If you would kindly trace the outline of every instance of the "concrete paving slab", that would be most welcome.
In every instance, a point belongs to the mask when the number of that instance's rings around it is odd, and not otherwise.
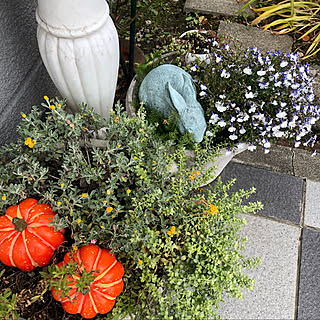
[[[242,15],[242,13],[234,14],[243,7],[246,3],[240,3],[236,0],[186,0],[184,10],[187,12],[197,12],[206,14],[217,15],[215,16],[222,15],[235,16]],[[255,16],[255,12],[248,7],[244,11],[250,16]]]
[[[306,198],[305,213],[304,224],[308,226],[320,228],[320,183],[308,180],[306,182]]]
[[[312,230],[304,227],[302,241],[302,254],[301,259],[300,280],[299,301],[298,306],[298,320],[319,320],[320,314],[320,276],[319,278],[320,270],[320,252],[319,248],[320,244],[320,230]]]
[[[318,155],[314,157],[311,156],[312,152],[310,151],[299,149],[293,149],[294,156],[293,157],[293,163],[294,171],[295,175],[301,177],[309,179],[313,181],[320,182],[320,155]]]
[[[293,154],[290,148],[273,145],[269,153],[267,154],[264,153],[264,148],[258,147],[254,152],[246,151],[239,154],[232,159],[235,161],[241,163],[248,164],[254,167],[262,168],[270,170],[275,172],[279,172],[284,173],[290,175],[294,175],[294,172],[292,164],[292,160]]]
[[[224,182],[228,181],[232,179],[237,179],[234,185],[231,187],[230,192],[233,192],[242,189],[246,190],[255,187],[257,192],[251,196],[248,201],[261,201],[264,205],[264,209],[258,213],[264,216],[273,217],[278,219],[292,222],[298,225],[299,224],[302,210],[303,200],[304,181],[300,178],[270,171],[241,164],[231,161],[224,170],[220,176]]]
[[[246,49],[250,47],[256,47],[263,52],[272,51],[276,51],[280,49],[283,52],[291,52],[293,41],[291,37],[287,35],[275,35],[268,31],[264,31],[256,27],[246,26],[241,24],[221,21],[219,25],[218,34],[219,36],[225,35],[230,36],[238,41],[240,46]]]
[[[244,292],[244,299],[239,300],[229,297],[219,310],[224,319],[249,320],[247,319],[262,320],[278,319],[285,320],[294,319],[295,309],[296,282],[297,274],[298,244],[300,231],[298,227],[283,224],[256,216],[247,216],[247,224],[242,231],[244,235],[248,236],[247,247],[244,252],[249,257],[259,256],[262,260],[261,266],[256,270],[250,270],[246,273],[256,281],[254,290]]]
[[[316,65],[311,65],[310,68],[310,73],[314,78],[313,89],[314,87],[314,93],[319,99],[320,97],[320,66]]]

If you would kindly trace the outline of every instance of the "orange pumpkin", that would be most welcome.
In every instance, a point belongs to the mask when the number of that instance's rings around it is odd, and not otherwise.
[[[124,269],[121,263],[117,261],[115,256],[110,254],[109,250],[100,248],[96,244],[92,244],[81,247],[73,257],[74,261],[78,263],[82,270],[86,269],[86,272],[94,271],[93,276],[93,282],[91,282],[88,293],[84,294],[79,291],[75,300],[76,290],[76,283],[79,278],[78,274],[67,278],[67,286],[72,287],[69,294],[73,302],[72,302],[66,297],[61,297],[61,291],[53,287],[51,291],[53,296],[57,301],[61,301],[63,309],[70,314],[80,313],[83,318],[94,318],[98,313],[103,314],[108,313],[114,306],[116,297],[120,294],[123,289],[123,282],[122,278],[124,273]],[[70,253],[66,253],[64,260],[58,264],[59,268],[70,261],[71,259]]]
[[[64,241],[63,230],[55,231],[53,226],[48,226],[54,218],[55,214],[48,204],[38,204],[37,200],[30,198],[23,201],[18,205],[11,206],[7,209],[6,214],[0,217],[0,259],[5,265],[17,267],[25,271],[30,271],[39,266],[41,267],[47,265],[51,259],[55,251]]]

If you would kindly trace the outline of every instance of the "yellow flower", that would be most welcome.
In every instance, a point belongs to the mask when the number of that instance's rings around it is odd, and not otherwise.
[[[88,197],[88,194],[83,193],[81,196],[82,197]]]
[[[132,157],[135,159],[133,160],[137,160],[138,159],[137,156]]]
[[[64,184],[62,182],[60,186],[61,186],[62,189],[64,186]]]
[[[44,96],[44,99],[48,101],[49,100],[48,96]]]
[[[24,143],[26,143],[24,144],[31,148],[33,148],[36,143],[36,141],[31,139],[29,136],[25,141]]]
[[[171,232],[174,233],[175,233],[176,229],[176,227],[174,226],[171,227]]]
[[[140,259],[138,262],[139,265],[142,265],[143,263],[142,259],[141,261]]]
[[[57,105],[59,109],[61,106],[61,104],[60,104]]]
[[[103,225],[99,226],[102,228],[100,229],[104,229],[104,226]]]
[[[107,200],[103,200],[104,203],[108,203],[108,201]]]
[[[28,117],[26,115],[26,114],[23,113],[22,116],[24,118]]]
[[[141,141],[142,143],[144,141],[144,137]]]
[[[50,109],[54,110],[55,108],[55,106],[54,105],[50,105]]]
[[[135,233],[138,233],[138,230],[135,230]]]
[[[167,234],[171,236],[172,235],[172,231],[170,229],[167,233],[169,233]]]
[[[113,213],[111,216],[113,219],[115,217]]]
[[[106,211],[110,213],[113,211],[113,207],[107,207]]]
[[[75,253],[76,251],[77,253],[78,247],[77,245],[73,245],[72,248],[72,249]]]
[[[60,206],[61,204],[60,200],[59,202],[58,200],[57,205]]]
[[[198,171],[196,173],[197,175],[201,175],[199,174],[202,172]]]
[[[213,215],[217,214],[218,212],[218,208],[214,205],[210,204],[210,209],[203,212],[207,215],[209,214],[209,213]]]
[[[196,172],[192,172],[192,173],[189,177],[190,180],[194,180],[196,177]]]
[[[2,196],[2,200],[5,201],[6,200],[6,196]]]
[[[130,194],[132,190],[131,189],[127,189],[127,194]]]
[[[108,196],[109,195],[111,194],[111,190],[108,189],[107,192]]]
[[[119,148],[122,146],[119,144],[116,146]]]
[[[118,122],[120,118],[118,117],[120,116],[116,116],[114,120],[116,122]]]
[[[158,162],[154,161],[152,162],[155,164]]]

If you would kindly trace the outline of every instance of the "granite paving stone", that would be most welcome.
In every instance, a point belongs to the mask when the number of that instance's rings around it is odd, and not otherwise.
[[[306,182],[306,200],[305,211],[304,224],[308,226],[320,228],[320,183],[308,180]]]
[[[320,156],[318,155],[314,157],[311,156],[312,152],[307,150],[297,149],[293,149],[294,154],[293,159],[293,163],[294,171],[295,175],[301,177],[309,179],[313,181],[315,181],[320,182]]]
[[[245,255],[249,257],[254,257],[259,256],[262,262],[259,268],[255,270],[249,270],[245,272],[255,280],[255,287],[253,291],[244,291],[244,299],[240,300],[232,298],[227,298],[225,304],[221,305],[220,313],[224,319],[246,320],[251,319],[257,320],[261,319],[293,320],[295,312],[296,283],[297,275],[298,244],[300,232],[298,227],[280,223],[264,218],[256,216],[246,216],[247,224],[242,230],[243,234],[248,237],[247,247],[244,251]]]
[[[238,44],[245,49],[252,47],[256,47],[263,52],[272,51],[276,51],[280,49],[283,52],[291,52],[293,41],[291,37],[287,35],[275,35],[268,31],[264,31],[256,27],[252,27],[236,23],[221,21],[219,25],[218,35],[230,36],[238,40]]]
[[[231,161],[226,167],[220,176],[223,182],[225,182],[235,178],[237,179],[234,185],[231,187],[230,192],[233,192],[242,189],[246,190],[255,187],[256,191],[249,199],[249,201],[260,201],[264,204],[264,208],[259,214],[284,220],[299,224],[302,210],[304,182],[302,178],[287,175],[282,173],[278,173],[263,169],[241,164]]]
[[[294,172],[292,162],[293,152],[292,154],[291,148],[273,145],[269,153],[264,153],[264,147],[258,147],[254,152],[246,151],[239,154],[233,158],[236,162],[249,164],[254,167],[263,168],[276,172],[280,172],[285,173],[289,175],[294,175]]]
[[[239,10],[246,4],[244,3],[238,3],[237,0],[186,0],[184,10],[187,12],[196,12],[214,15],[222,15],[235,16],[240,15],[241,17],[243,13],[234,14]],[[244,11],[250,16],[254,16],[255,12],[248,7]]]
[[[302,252],[301,261],[299,294],[298,313],[298,320],[320,320],[320,309],[319,305],[320,299],[320,249],[319,251],[320,243],[320,231],[307,228],[304,227],[302,241]]]
[[[310,68],[310,73],[314,78],[313,89],[314,87],[314,93],[319,99],[320,97],[320,66],[318,65],[311,65]]]

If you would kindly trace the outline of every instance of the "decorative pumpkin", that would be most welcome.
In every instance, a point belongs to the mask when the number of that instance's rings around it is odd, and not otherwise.
[[[47,265],[51,259],[55,251],[64,241],[64,230],[54,231],[54,226],[48,226],[54,218],[55,214],[48,204],[38,204],[37,200],[30,198],[23,201],[18,205],[11,206],[7,209],[6,214],[0,217],[0,259],[5,265],[17,267],[25,271],[30,271],[39,266],[41,267]]]
[[[114,306],[116,297],[122,292],[123,286],[123,282],[122,278],[124,273],[124,269],[121,263],[117,261],[115,256],[110,254],[109,250],[100,248],[96,244],[92,244],[81,247],[73,257],[74,261],[78,263],[82,270],[86,269],[86,272],[94,271],[93,275],[95,279],[91,283],[88,293],[84,294],[79,291],[75,300],[76,288],[75,284],[79,276],[78,274],[67,278],[67,286],[72,287],[69,294],[73,302],[72,302],[66,297],[61,297],[61,291],[53,287],[51,291],[53,296],[57,301],[61,301],[63,309],[70,314],[80,313],[83,318],[94,318],[98,313],[103,314],[108,313]],[[63,261],[58,264],[59,268],[70,261],[71,257],[69,252],[65,256]]]

